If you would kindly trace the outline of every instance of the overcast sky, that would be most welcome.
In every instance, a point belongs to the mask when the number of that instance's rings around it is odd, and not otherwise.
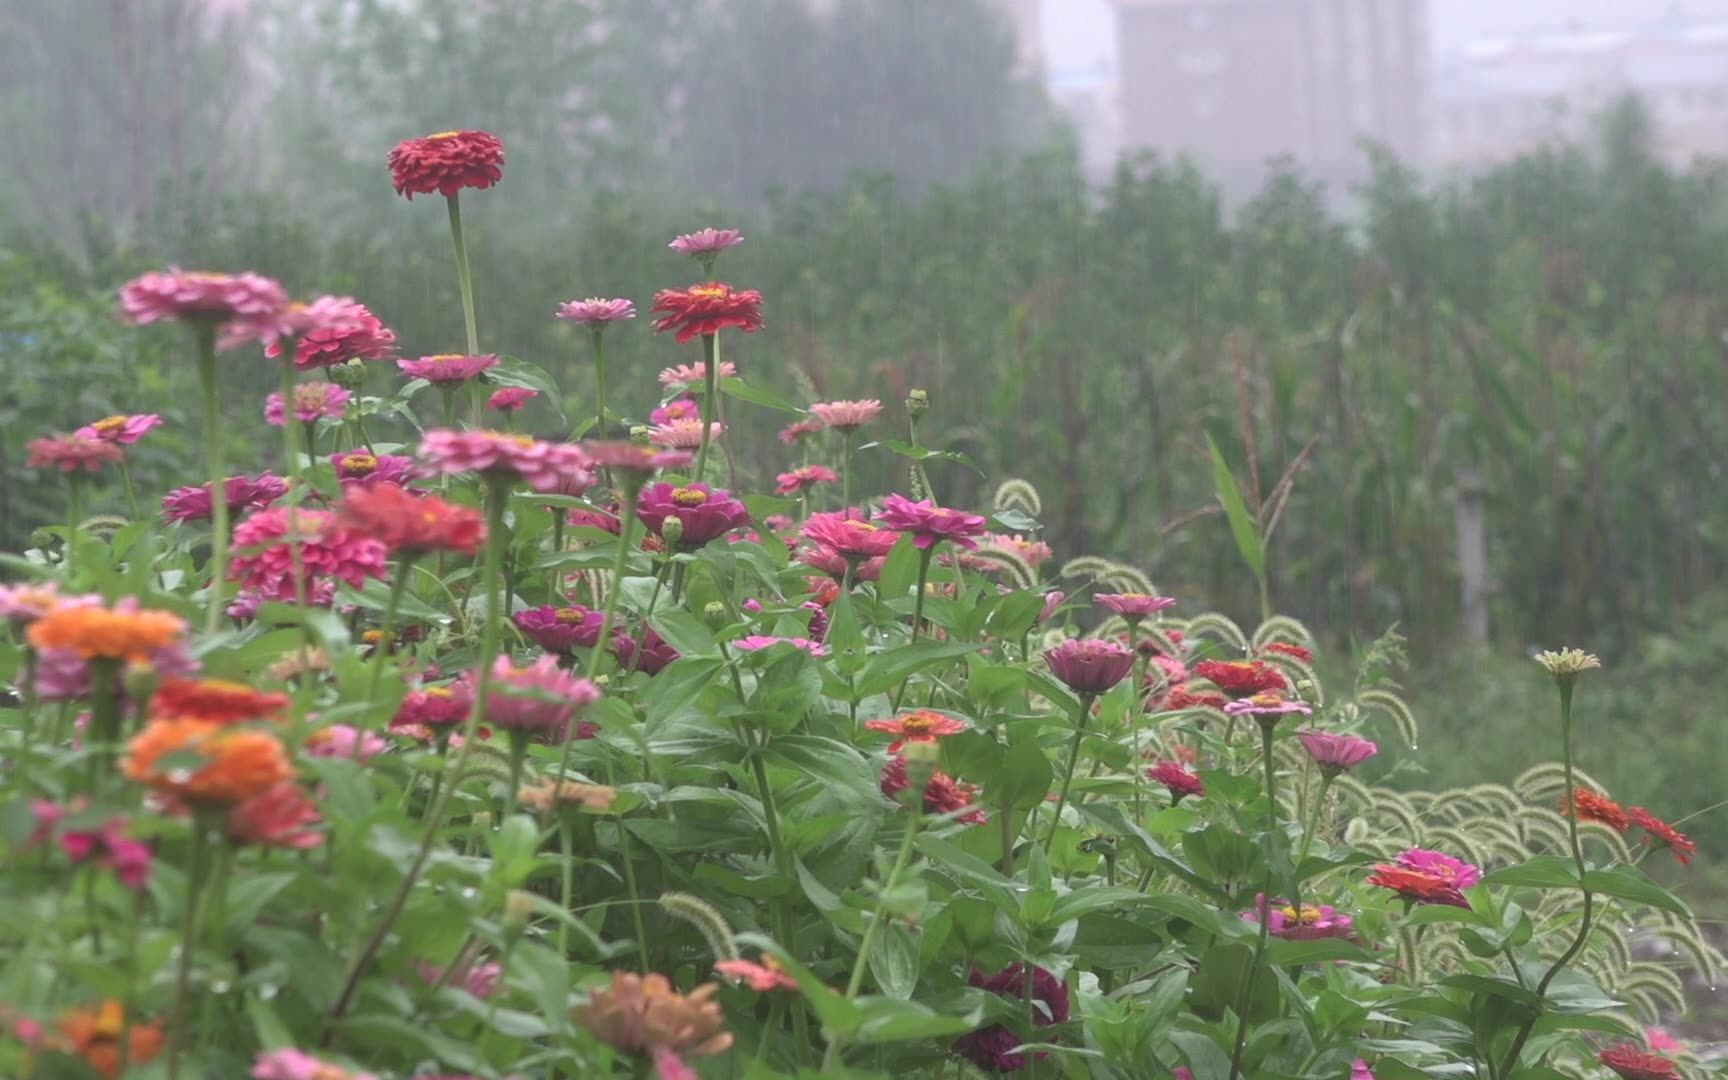
[[[1586,27],[1621,25],[1661,16],[1663,12],[1728,18],[1728,0],[1429,0],[1434,45],[1442,50],[1477,37],[1533,28],[1563,27],[1573,22]],[[1113,17],[1108,0],[1043,0],[1046,44],[1054,71],[1087,66],[1114,55]]]

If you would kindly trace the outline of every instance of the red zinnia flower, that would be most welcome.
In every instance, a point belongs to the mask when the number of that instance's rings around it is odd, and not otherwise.
[[[1175,803],[1188,796],[1200,796],[1204,794],[1203,783],[1197,775],[1188,771],[1177,761],[1161,761],[1147,771],[1147,778],[1166,787]]]
[[[1658,842],[1669,848],[1682,865],[1689,865],[1690,857],[1696,852],[1696,844],[1672,826],[1650,814],[1645,808],[1634,806],[1625,811],[1629,823],[1643,830],[1651,841]]]
[[[227,834],[234,843],[298,849],[313,848],[322,842],[322,835],[315,829],[323,821],[313,801],[292,781],[284,781],[235,804],[228,813]]]
[[[1067,986],[1052,973],[1040,967],[1032,967],[1031,1003],[1025,1001],[1025,969],[1017,963],[988,978],[974,967],[968,978],[970,985],[1016,1002],[1029,1011],[1033,1035],[1029,1040],[1002,1024],[992,1024],[965,1035],[955,1042],[954,1050],[985,1071],[996,1073],[1018,1072],[1027,1068],[1030,1063],[1044,1060],[1049,1055],[1043,1050],[1029,1054],[1015,1050],[1025,1042],[1049,1042],[1053,1039],[1039,1035],[1037,1029],[1067,1023],[1071,1012]]]
[[[191,718],[218,724],[231,724],[249,720],[276,719],[289,700],[286,694],[262,692],[242,683],[216,679],[193,679],[169,677],[162,680],[150,702],[150,716],[157,718]]]
[[[1263,652],[1279,654],[1296,659],[1304,663],[1312,663],[1312,654],[1311,650],[1297,645],[1280,642],[1271,642],[1264,647]]]
[[[1598,822],[1617,832],[1624,832],[1632,823],[1624,809],[1616,802],[1584,787],[1574,789],[1572,802],[1576,805],[1578,820]],[[1570,812],[1567,800],[1563,795],[1560,801],[1560,810],[1563,816]]]
[[[681,344],[696,336],[717,334],[722,328],[735,327],[746,332],[752,332],[764,326],[761,311],[762,296],[757,290],[735,290],[728,284],[707,281],[684,290],[661,290],[656,295],[650,312],[662,315],[653,326],[655,333],[676,330],[675,341]]]
[[[1405,900],[1426,904],[1439,904],[1468,908],[1468,903],[1453,883],[1440,876],[1391,864],[1374,866],[1374,872],[1366,879],[1366,883],[1392,890]]]
[[[1260,660],[1222,661],[1207,660],[1192,665],[1194,674],[1205,679],[1232,698],[1246,698],[1262,692],[1286,689],[1287,682],[1283,674]]]
[[[409,556],[445,550],[472,557],[485,539],[484,517],[478,510],[446,502],[432,495],[414,495],[394,485],[346,487],[337,518],[354,531],[383,543],[392,552]]]
[[[1666,1058],[1644,1052],[1634,1044],[1622,1043],[1598,1052],[1598,1062],[1609,1068],[1623,1080],[1680,1080],[1674,1064]]]
[[[485,189],[501,181],[504,153],[501,140],[489,133],[477,130],[440,132],[423,138],[403,140],[388,154],[387,161],[397,193],[411,199],[416,194],[439,193],[451,198],[464,188]]]
[[[889,754],[897,754],[905,742],[933,742],[945,736],[955,734],[966,730],[966,725],[957,719],[929,710],[918,710],[897,718],[868,720],[864,725],[865,729],[893,734],[897,738],[888,748]]]
[[[972,785],[962,783],[939,771],[932,771],[923,793],[923,809],[926,814],[949,814],[965,810],[955,820],[967,825],[982,824],[988,820],[981,810],[969,809],[973,805],[971,797],[977,789]],[[896,795],[911,785],[904,757],[895,756],[888,759],[882,773],[879,786],[885,797],[897,802]]]

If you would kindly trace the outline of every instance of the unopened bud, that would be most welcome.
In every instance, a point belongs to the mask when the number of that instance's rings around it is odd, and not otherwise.
[[[905,402],[905,406],[909,415],[915,419],[922,417],[928,411],[929,405],[928,393],[922,389],[915,389],[910,391]]]
[[[647,426],[638,425],[630,428],[628,434],[631,441],[642,444],[646,444],[649,430]]]
[[[908,741],[902,749],[902,756],[906,764],[910,796],[914,801],[914,805],[921,803],[923,794],[933,775],[940,760],[940,748],[936,741]]]
[[[362,386],[366,377],[365,363],[357,359],[351,359],[343,363],[326,368],[326,374],[330,381],[347,390],[356,390]]]
[[[662,523],[660,530],[660,535],[663,541],[670,547],[677,547],[681,541],[684,531],[682,523],[678,518],[668,516]]]
[[[158,682],[158,673],[154,665],[148,661],[136,660],[127,663],[123,672],[123,685],[126,696],[131,700],[137,702],[147,701],[153,694]]]
[[[717,629],[726,625],[730,620],[726,606],[720,601],[710,601],[704,607],[703,612],[704,620],[711,629]]]
[[[533,913],[534,895],[523,890],[510,890],[506,895],[503,911],[503,922],[507,931],[519,932],[526,927]]]
[[[603,688],[609,685],[610,681],[610,675],[603,673],[594,676],[590,681],[597,687]]]

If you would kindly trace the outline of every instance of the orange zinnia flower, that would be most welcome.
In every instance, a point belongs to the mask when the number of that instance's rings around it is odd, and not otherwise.
[[[125,1014],[120,1002],[110,999],[93,1009],[72,1010],[58,1021],[57,1028],[71,1043],[70,1051],[103,1077],[112,1078],[119,1076],[121,1035],[126,1029]],[[159,1054],[164,1044],[164,1036],[160,1024],[134,1022],[129,1031],[127,1060],[132,1067],[147,1063]]]
[[[933,742],[943,737],[964,731],[967,727],[964,723],[951,717],[929,710],[919,710],[893,719],[868,720],[863,726],[868,730],[885,732],[895,735],[896,739],[888,748],[888,754],[896,754],[906,742]]]
[[[1577,819],[1581,822],[1586,821],[1598,822],[1617,832],[1625,832],[1631,823],[1624,809],[1616,802],[1584,787],[1577,787],[1573,793],[1573,802],[1576,806]],[[1569,810],[1567,801],[1562,795],[1559,809],[1564,816]]]
[[[229,728],[201,719],[156,719],[131,741],[122,771],[128,777],[193,803],[233,804],[247,799],[291,777],[291,767],[280,739],[267,732]]]
[[[113,609],[95,605],[68,605],[60,607],[32,623],[27,632],[29,643],[36,649],[69,649],[85,659],[146,660],[157,650],[172,644],[186,628],[184,620],[166,611],[143,609],[122,602],[122,606]]]
[[[168,678],[163,680],[151,701],[150,712],[153,717],[195,719],[217,724],[230,724],[248,720],[275,718],[288,703],[287,694],[261,692],[243,684],[224,680]]]

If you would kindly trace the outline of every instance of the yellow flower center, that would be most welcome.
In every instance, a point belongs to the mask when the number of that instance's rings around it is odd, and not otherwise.
[[[929,715],[916,713],[902,718],[901,723],[902,732],[909,735],[929,733],[938,725],[941,718]]]
[[[433,687],[423,691],[425,697],[437,699],[449,699],[453,697],[452,691],[444,687]]]
[[[580,624],[588,613],[582,609],[570,607],[556,609],[554,616],[556,622],[567,625]]]
[[[715,284],[693,286],[687,291],[692,298],[706,299],[721,299],[726,297],[729,291],[726,286]]]
[[[671,494],[672,503],[682,507],[695,507],[704,505],[708,498],[708,493],[694,488],[676,488]]]
[[[127,418],[122,415],[112,415],[99,420],[90,426],[100,434],[105,435],[115,434],[124,428]]]
[[[347,476],[363,477],[370,474],[376,470],[379,464],[378,460],[374,455],[362,453],[353,453],[343,458],[341,468],[342,473]]]
[[[375,645],[387,639],[382,630],[378,629],[369,629],[362,633],[362,640],[364,644],[370,644]]]
[[[1269,707],[1281,704],[1284,699],[1279,693],[1271,691],[1264,691],[1254,695],[1249,699],[1254,706]]]
[[[429,140],[439,140],[453,138],[459,135],[459,131],[452,130],[435,133],[425,137]]]
[[[848,519],[842,523],[859,531],[878,531],[878,527],[871,523],[859,520]]]
[[[1121,599],[1133,601],[1140,601],[1148,598],[1148,594],[1133,592],[1119,593],[1118,595]]]
[[[1320,910],[1315,906],[1303,904],[1299,912],[1295,907],[1287,905],[1281,909],[1281,913],[1287,922],[1293,922],[1307,926],[1317,925],[1321,920],[1322,916]]]
[[[93,1029],[97,1036],[108,1039],[118,1039],[124,1029],[124,1011],[119,1003],[113,1000],[103,1001],[94,1018]]]
[[[466,358],[464,354],[438,354],[430,356],[424,357],[425,361],[441,364],[445,364],[462,360]]]

